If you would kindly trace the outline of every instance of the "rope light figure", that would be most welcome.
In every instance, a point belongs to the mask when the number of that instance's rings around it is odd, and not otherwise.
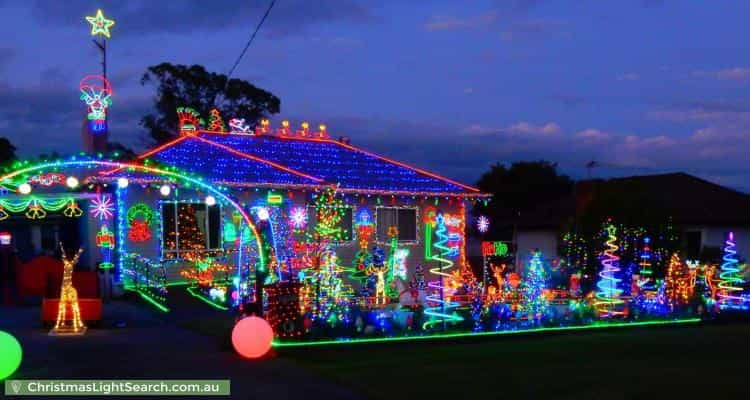
[[[723,262],[721,266],[721,271],[719,275],[720,281],[718,285],[719,289],[718,298],[719,296],[719,307],[722,309],[737,309],[744,308],[744,299],[742,295],[744,281],[740,273],[739,262],[737,254],[735,237],[733,232],[729,232],[725,244],[723,258]]]
[[[49,334],[52,335],[80,335],[84,334],[87,328],[81,320],[77,294],[77,290],[73,287],[72,282],[73,268],[77,263],[83,251],[81,247],[72,259],[67,257],[62,243],[60,243],[60,248],[62,253],[63,271],[62,285],[61,287],[57,319],[55,325]],[[69,305],[73,313],[72,320],[68,324],[67,311]]]
[[[110,83],[104,76],[98,75],[88,75],[81,80],[79,86],[81,93],[80,99],[85,102],[88,107],[88,113],[87,117],[89,121],[92,132],[102,132],[106,130],[106,112],[112,103],[111,97],[113,93]]]
[[[608,237],[606,241],[607,248],[604,252],[604,256],[601,262],[603,268],[599,273],[600,280],[597,284],[598,289],[594,305],[601,317],[622,316],[625,312],[615,309],[624,303],[620,296],[623,290],[617,287],[621,280],[615,276],[620,272],[619,263],[620,257],[614,253],[619,249],[617,244],[616,229],[614,225],[608,225],[606,229]]]

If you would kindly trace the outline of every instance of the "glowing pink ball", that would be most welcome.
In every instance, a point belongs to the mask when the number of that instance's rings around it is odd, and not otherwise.
[[[250,316],[239,321],[234,327],[232,333],[232,343],[237,353],[244,357],[252,359],[261,357],[267,353],[271,348],[274,335],[272,328],[266,320],[255,316]]]

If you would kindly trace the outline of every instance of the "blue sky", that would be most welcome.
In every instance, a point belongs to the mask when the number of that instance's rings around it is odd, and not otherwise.
[[[750,3],[742,1],[558,1],[530,0],[440,1],[278,0],[265,26],[234,74],[281,97],[282,116],[296,125],[302,121],[325,122],[333,136],[348,135],[356,145],[471,183],[492,163],[544,159],[558,162],[563,172],[578,178],[586,176],[585,163],[593,159],[602,164],[593,174],[607,176],[683,171],[750,192],[750,172],[744,159],[750,143],[750,29]],[[154,87],[142,87],[138,80],[148,66],[162,62],[205,65],[211,71],[228,71],[266,7],[267,1],[64,1],[0,2],[0,83],[0,135],[9,137],[26,156],[55,150],[66,154],[80,149],[79,130],[85,107],[78,99],[78,80],[100,69],[85,17],[100,8],[116,21],[109,44],[109,75],[116,92],[110,118],[113,139],[140,149],[145,145],[138,121],[149,109]]]

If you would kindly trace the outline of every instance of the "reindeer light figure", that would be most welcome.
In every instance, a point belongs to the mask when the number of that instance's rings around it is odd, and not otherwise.
[[[84,334],[87,328],[81,320],[77,292],[72,283],[73,268],[77,263],[84,249],[79,248],[78,252],[70,259],[66,256],[64,247],[60,242],[60,248],[62,253],[63,269],[63,275],[59,303],[57,319],[54,328],[50,331],[50,335],[80,335]],[[72,320],[68,324],[67,311],[67,306],[70,306],[73,316]]]

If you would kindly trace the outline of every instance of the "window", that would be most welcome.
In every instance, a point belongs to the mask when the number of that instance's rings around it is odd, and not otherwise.
[[[395,226],[398,230],[398,242],[417,242],[417,208],[378,207],[376,209],[377,241],[384,242],[390,240],[388,233],[390,227]]]
[[[220,206],[211,206],[201,203],[162,202],[161,209],[163,233],[162,244],[164,258],[183,258],[185,253],[220,249]]]
[[[347,242],[353,240],[352,230],[353,232],[353,216],[351,207],[343,207],[339,209],[342,217],[336,227],[341,229],[341,242]],[[317,207],[312,205],[307,208],[308,217],[307,232],[310,234],[314,233],[315,228],[317,224]]]

